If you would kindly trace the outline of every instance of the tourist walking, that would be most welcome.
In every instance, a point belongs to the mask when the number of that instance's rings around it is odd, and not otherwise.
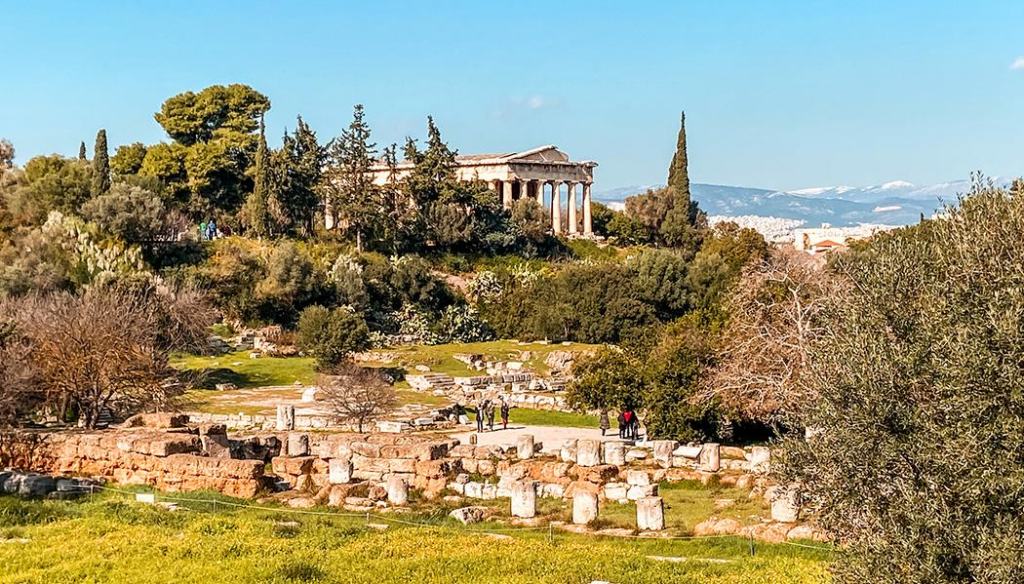
[[[619,437],[620,439],[625,438],[626,424],[625,415],[625,411],[620,411],[620,412],[617,418],[617,424]]]
[[[503,430],[507,429],[508,421],[509,421],[510,407],[506,400],[501,400],[500,413],[503,429]]]
[[[487,404],[486,400],[482,400],[477,404],[476,413],[477,432],[482,433],[484,429],[484,418],[486,414]]]
[[[633,424],[635,420],[635,414],[631,409],[627,409],[623,414],[623,418],[625,423],[625,427],[624,436],[627,439],[634,439],[632,434],[633,428]]]
[[[489,431],[494,431],[495,413],[495,407],[493,403],[489,401],[487,407],[487,419],[488,423]]]
[[[207,232],[207,225],[206,221],[202,221],[199,225],[199,232],[200,240],[204,240],[206,238]]]
[[[216,238],[217,232],[215,221],[212,218],[209,222],[207,227],[208,231],[208,239],[212,241]]]
[[[599,426],[601,430],[601,435],[605,436],[607,430],[610,429],[610,422],[608,413],[607,409],[601,409],[600,414]]]

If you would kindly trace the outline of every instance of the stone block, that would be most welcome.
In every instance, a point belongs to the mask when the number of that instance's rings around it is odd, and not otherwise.
[[[276,412],[276,427],[278,431],[290,431],[295,429],[295,424],[296,416],[294,406],[286,405],[278,405]]]
[[[536,482],[531,480],[513,482],[511,492],[511,513],[513,517],[526,518],[533,518],[536,514]]]
[[[666,440],[658,440],[653,442],[652,448],[654,461],[663,468],[670,468],[672,464],[673,451],[678,447],[676,441]]]
[[[702,445],[697,445],[693,446],[687,445],[681,445],[674,450],[672,454],[676,457],[681,457],[696,461],[699,457],[702,449]]]
[[[518,459],[525,460],[533,458],[535,451],[534,436],[529,434],[525,434],[518,437],[516,446]]]
[[[389,503],[395,506],[402,506],[408,504],[408,485],[405,479],[398,476],[392,476],[387,483],[387,499]]]
[[[461,523],[465,525],[477,523],[483,520],[489,511],[487,507],[471,506],[453,510],[449,515]]]
[[[23,496],[34,497],[44,497],[57,490],[56,480],[52,477],[44,475],[27,475],[22,478],[18,487],[18,494]]]
[[[584,467],[595,466],[601,464],[601,458],[600,454],[601,448],[601,442],[596,440],[577,440],[577,446],[576,459],[577,465]]]
[[[625,455],[625,460],[627,464],[633,462],[647,459],[649,454],[646,449],[640,448],[628,448]]]
[[[771,503],[771,516],[772,520],[782,523],[793,523],[799,520],[801,511],[801,498],[799,488],[795,486],[784,487],[782,486],[773,486],[768,489],[765,494],[765,498]]]
[[[699,467],[701,471],[708,472],[716,472],[720,470],[721,466],[721,458],[720,445],[716,443],[705,443],[702,447],[699,459]]]
[[[329,460],[329,482],[334,485],[347,484],[351,482],[354,468],[351,461],[339,458],[334,458]]]
[[[573,523],[579,525],[587,525],[598,517],[598,497],[597,493],[591,491],[579,489],[575,489],[573,496]]]
[[[562,461],[565,462],[575,463],[577,460],[577,456],[578,440],[574,439],[565,441],[560,449],[559,454]]]
[[[622,466],[626,464],[626,447],[625,443],[614,441],[603,442],[604,458],[605,464]]]
[[[609,500],[620,502],[623,502],[627,500],[628,485],[621,483],[609,483],[604,486],[604,497]]]
[[[650,476],[646,471],[636,470],[630,470],[625,473],[626,482],[630,486],[645,486],[650,484]]]
[[[770,466],[771,452],[768,447],[756,446],[751,448],[751,452],[746,457],[750,464],[750,471],[759,474],[768,473]]]
[[[661,497],[652,496],[639,499],[636,501],[637,527],[640,531],[662,531],[665,527],[663,502]]]
[[[650,485],[636,485],[629,487],[626,498],[633,501],[641,499],[645,497],[649,497],[658,495],[658,485],[654,484]]]

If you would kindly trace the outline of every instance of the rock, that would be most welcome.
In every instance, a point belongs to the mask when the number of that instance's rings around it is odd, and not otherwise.
[[[640,531],[662,531],[665,527],[663,502],[661,497],[644,497],[636,501],[637,526]]]
[[[226,434],[209,434],[200,436],[202,447],[202,455],[214,458],[232,458],[231,443]]]
[[[487,507],[471,506],[457,509],[450,512],[449,515],[461,523],[466,525],[480,522],[485,518],[489,510]]]
[[[30,497],[44,497],[57,489],[56,480],[52,477],[44,475],[27,475],[22,478],[18,487],[18,494]]]
[[[334,485],[347,484],[351,482],[353,473],[353,466],[350,460],[339,458],[333,458],[328,461],[329,473],[329,483]]]
[[[585,467],[596,466],[601,463],[600,456],[601,442],[596,440],[584,440],[577,440],[576,463],[580,466]]]
[[[575,463],[577,460],[577,456],[578,440],[574,439],[564,441],[559,453],[562,461]]]
[[[621,483],[609,483],[604,486],[604,495],[606,499],[624,503],[627,499],[628,485]]]
[[[214,385],[217,391],[232,391],[237,389],[237,385],[233,383],[219,383]]]
[[[720,451],[722,459],[746,460],[746,453],[743,448],[732,446],[721,446]]]
[[[587,525],[598,517],[598,498],[597,493],[589,490],[579,489],[574,489],[573,500],[573,523],[577,525]]]
[[[316,402],[319,392],[317,387],[310,387],[305,389],[304,389],[301,395],[301,401],[305,403],[311,403]]]
[[[653,484],[651,485],[637,485],[629,487],[626,498],[629,500],[639,500],[646,497],[656,496],[658,493],[658,484]]]
[[[683,445],[676,448],[673,452],[673,456],[677,457],[681,457],[692,460],[697,460],[699,457],[702,450],[702,445],[693,446]]]
[[[293,433],[288,434],[287,449],[287,455],[293,457],[303,457],[309,455],[309,437],[307,434]]]
[[[604,454],[604,463],[611,465],[616,465],[621,466],[626,464],[626,447],[624,443],[615,441],[603,442]]]
[[[626,481],[628,485],[633,486],[637,485],[644,486],[650,484],[650,476],[646,471],[638,470],[630,470],[625,473]]]
[[[810,540],[820,542],[825,542],[829,540],[828,535],[823,531],[811,525],[805,524],[794,526],[786,535],[787,540]]]
[[[750,526],[741,531],[743,534],[757,539],[773,543],[780,543],[786,541],[788,532],[792,530],[793,526],[788,523],[767,523]]]
[[[641,448],[630,448],[626,451],[625,458],[626,463],[634,462],[640,460],[644,460],[648,457],[648,453],[645,449]]]
[[[420,364],[421,365],[417,365],[413,368],[417,371],[422,372],[429,372],[432,370],[428,366]]]
[[[511,489],[511,513],[513,517],[524,518],[533,518],[536,514],[536,499],[537,485],[536,481],[528,480],[514,482]]]
[[[736,520],[725,518],[721,519],[712,517],[696,525],[693,529],[693,536],[724,535],[739,535],[743,529],[742,525]]]
[[[700,470],[707,472],[716,472],[720,470],[721,466],[721,460],[720,445],[716,443],[705,443],[702,447],[699,460]]]

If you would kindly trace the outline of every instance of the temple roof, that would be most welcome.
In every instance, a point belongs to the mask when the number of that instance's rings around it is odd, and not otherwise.
[[[458,155],[454,158],[460,166],[469,166],[516,163],[563,164],[580,164],[590,166],[598,166],[594,161],[570,161],[568,155],[561,151],[555,145],[546,145],[519,152]],[[408,168],[412,166],[411,162],[406,159],[398,163],[398,168]],[[387,167],[379,160],[374,166],[374,170],[381,170]]]

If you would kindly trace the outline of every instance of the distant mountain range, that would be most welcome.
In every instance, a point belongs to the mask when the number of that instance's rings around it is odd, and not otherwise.
[[[940,209],[943,203],[956,203],[957,195],[970,191],[970,181],[966,180],[918,187],[906,181],[893,181],[881,185],[858,188],[845,186],[808,188],[788,191],[695,183],[691,185],[693,196],[707,214],[713,216],[757,216],[799,220],[805,222],[804,227],[816,227],[826,223],[836,226],[852,226],[865,223],[893,225],[906,225],[918,222],[922,215],[929,218]],[[611,204],[624,202],[625,198],[662,185],[646,185],[619,188],[594,192],[595,200]],[[1010,184],[1008,179],[994,178],[997,184]]]

